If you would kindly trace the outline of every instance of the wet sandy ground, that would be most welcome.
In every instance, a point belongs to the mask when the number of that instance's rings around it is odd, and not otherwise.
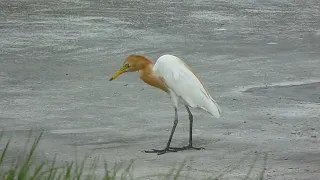
[[[109,163],[124,162],[135,159],[135,177],[167,172],[175,162],[182,162],[185,158],[192,157],[184,171],[191,169],[190,175],[199,179],[220,173],[241,164],[237,169],[226,174],[222,179],[243,179],[256,156],[260,155],[252,171],[251,178],[256,178],[265,168],[264,179],[317,179],[320,175],[320,105],[320,70],[320,2],[316,0],[304,1],[285,0],[249,1],[164,1],[102,1],[66,0],[56,1],[23,0],[17,1],[0,1],[0,126],[5,132],[4,140],[13,135],[13,143],[8,153],[12,155],[24,145],[29,129],[37,131],[44,130],[44,136],[38,148],[39,152],[51,159],[57,152],[58,161],[73,160],[76,151],[80,157],[87,153],[107,159]],[[109,76],[121,65],[127,55],[132,53],[143,53],[155,61],[161,54],[173,54],[178,56],[191,66],[194,72],[203,80],[209,91],[219,104],[223,112],[222,118],[218,120],[199,110],[192,110],[195,116],[194,131],[194,145],[207,148],[200,151],[187,151],[162,155],[146,154],[141,151],[153,148],[163,148],[167,141],[173,121],[174,114],[170,100],[166,94],[141,82],[136,74],[127,74],[112,82],[108,81]],[[188,115],[182,106],[179,110],[180,120],[172,143],[173,147],[188,144]],[[262,156],[267,153],[266,159]]]

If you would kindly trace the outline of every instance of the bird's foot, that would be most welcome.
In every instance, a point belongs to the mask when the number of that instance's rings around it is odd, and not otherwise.
[[[161,155],[166,153],[169,152],[175,152],[179,151],[174,149],[168,148],[164,148],[166,149],[157,150],[159,149],[154,149],[143,151],[146,153],[157,153],[157,155]]]
[[[168,149],[173,150],[180,151],[193,149],[196,150],[206,149],[202,147],[194,147],[191,145],[186,145],[188,146],[184,146],[180,148],[178,147],[171,147]]]

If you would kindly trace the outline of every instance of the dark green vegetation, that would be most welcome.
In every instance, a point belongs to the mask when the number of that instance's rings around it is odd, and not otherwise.
[[[6,143],[5,147],[1,148],[0,167],[0,179],[7,180],[77,180],[91,180],[95,179],[110,180],[114,180],[119,179],[124,180],[131,179],[129,180],[138,179],[148,179],[152,177],[160,179],[194,179],[190,177],[182,175],[181,172],[185,164],[185,160],[178,168],[173,168],[166,174],[162,174],[145,177],[133,178],[133,160],[120,172],[120,169],[124,166],[117,164],[112,168],[108,168],[106,161],[104,161],[104,170],[105,172],[103,176],[98,178],[95,171],[97,168],[97,158],[88,169],[84,168],[87,162],[87,156],[79,164],[77,161],[67,162],[61,165],[56,163],[56,157],[52,161],[46,160],[40,162],[36,161],[35,154],[36,148],[42,136],[42,131],[34,140],[28,149],[31,133],[29,135],[28,141],[25,146],[23,152],[19,153],[10,166],[5,165],[4,161],[6,157],[10,143],[10,138]],[[237,168],[237,165],[233,168],[225,171],[218,175],[213,176],[207,179],[215,179],[217,180],[227,173]],[[258,157],[256,156],[251,167],[247,173],[245,178],[247,180]],[[263,179],[264,170],[263,169],[258,179]],[[0,140],[3,138],[3,132],[0,136]],[[267,156],[265,155],[264,159],[266,160]],[[189,169],[188,173],[192,171]]]

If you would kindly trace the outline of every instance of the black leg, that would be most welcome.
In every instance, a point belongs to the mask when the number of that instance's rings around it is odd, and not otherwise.
[[[202,147],[193,147],[192,144],[192,136],[193,120],[193,116],[188,106],[185,106],[188,112],[189,116],[190,125],[189,130],[189,143],[188,145],[181,148],[178,148],[172,147],[169,149],[178,150],[194,149],[198,150],[203,149],[205,148]]]
[[[189,129],[189,146],[192,146],[192,135],[193,121],[193,116],[189,108],[187,107],[189,106],[185,106],[187,110],[188,111],[190,124]]]
[[[175,131],[178,121],[177,107],[176,109],[176,107],[174,108],[175,112],[175,118],[173,126],[171,132],[170,136],[165,149],[157,150],[158,149],[153,149],[150,151],[144,151],[147,153],[157,153],[159,155],[163,154],[167,152],[176,152],[179,150],[171,149],[169,148],[172,140],[173,135]]]

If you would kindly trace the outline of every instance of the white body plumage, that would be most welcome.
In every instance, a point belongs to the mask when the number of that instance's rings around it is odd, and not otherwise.
[[[175,107],[178,107],[179,102],[190,107],[203,109],[216,118],[220,118],[221,112],[220,108],[214,99],[213,99],[204,86],[194,73],[191,70],[182,60],[175,56],[171,55],[163,55],[158,58],[153,68],[154,72],[160,77],[162,78],[168,87],[171,98]]]

